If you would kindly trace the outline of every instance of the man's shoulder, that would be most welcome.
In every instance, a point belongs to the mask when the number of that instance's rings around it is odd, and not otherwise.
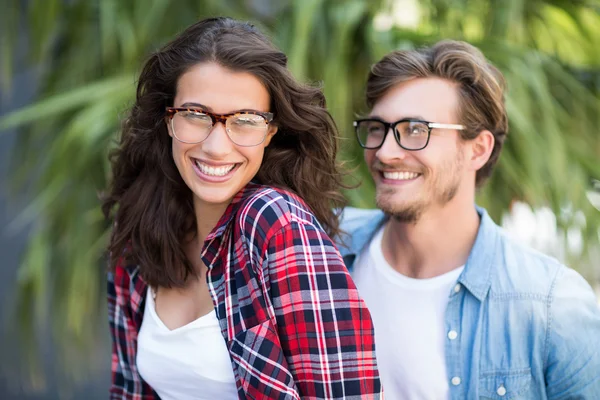
[[[497,279],[493,280],[491,291],[493,296],[536,299],[545,302],[550,306],[563,302],[565,298],[581,300],[581,304],[591,304],[596,305],[598,301],[594,292],[590,285],[580,273],[552,257],[503,235],[502,239],[504,263],[503,268],[497,269]],[[519,296],[507,296],[511,294]]]
[[[492,280],[491,295],[502,296],[513,295],[528,296],[545,301],[551,294],[554,283],[558,275],[572,270],[556,259],[518,241],[506,232],[500,229],[499,236],[499,255],[496,260],[495,276]]]

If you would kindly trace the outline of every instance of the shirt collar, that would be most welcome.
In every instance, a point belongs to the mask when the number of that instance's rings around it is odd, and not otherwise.
[[[142,321],[147,287],[148,287],[144,280],[139,276],[140,269],[139,265],[129,265],[124,267],[124,273],[128,275],[126,280],[123,280],[124,277],[119,277],[119,286],[121,290],[126,290],[130,302],[131,316],[139,332]],[[127,281],[128,286],[124,285]]]
[[[497,226],[484,208],[476,206],[477,213],[480,217],[480,223],[475,242],[467,260],[465,267],[458,280],[462,284],[481,302],[486,296],[491,284],[491,274],[500,237]],[[343,237],[343,243],[340,247],[340,252],[348,268],[352,270],[355,259],[362,251],[365,245],[370,242],[376,232],[388,220],[384,213],[380,212],[375,214],[359,227]]]
[[[236,194],[231,202],[226,209],[224,213],[208,236],[206,237],[205,242],[206,243],[222,235],[229,224],[237,212],[242,202],[255,192],[264,186],[254,182],[250,182]]]
[[[497,226],[488,214],[484,208],[476,207],[478,213],[480,217],[480,224],[475,242],[467,260],[465,267],[458,280],[462,284],[479,300],[483,301],[487,295],[491,284],[491,273],[494,266],[494,262],[500,237]]]
[[[356,257],[361,253],[363,249],[371,240],[380,227],[388,220],[387,216],[379,210],[376,210],[370,218],[362,223],[359,227],[348,232],[343,232],[340,237],[339,249],[342,256],[345,260],[348,258],[347,266],[351,269]]]
[[[138,325],[138,330],[141,325],[143,314],[143,307],[145,303],[145,298],[147,287],[145,281],[141,278],[139,265],[125,266],[125,271],[128,275],[129,286],[127,289],[129,292],[130,306],[136,322]],[[223,234],[225,230],[236,214],[243,201],[257,191],[264,187],[254,182],[250,182],[236,194],[219,221],[205,240],[205,246]]]

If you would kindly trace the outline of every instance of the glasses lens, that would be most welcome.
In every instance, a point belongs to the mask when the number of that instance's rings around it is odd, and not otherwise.
[[[209,115],[200,112],[192,111],[181,111],[174,114],[172,121],[172,125],[173,133],[177,139],[183,142],[190,143],[199,143],[206,139],[212,128],[212,121]]]
[[[404,148],[412,150],[418,150],[424,148],[427,144],[429,133],[429,128],[427,124],[420,122],[414,122],[406,121],[396,125],[396,133],[400,143],[401,143]]]
[[[378,148],[382,145],[385,138],[385,126],[382,122],[376,121],[372,121],[368,120],[366,121],[360,121],[356,127],[356,131],[358,140],[361,146],[365,148],[372,149]]]
[[[240,113],[232,116],[227,119],[227,130],[232,141],[236,144],[243,146],[254,146],[263,142],[266,136],[268,129],[268,124],[266,119],[260,115]]]

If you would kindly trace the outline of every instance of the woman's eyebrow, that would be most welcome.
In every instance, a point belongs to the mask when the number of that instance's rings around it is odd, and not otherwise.
[[[211,108],[205,105],[199,103],[191,102],[185,102],[187,103],[183,103],[180,107],[186,107],[199,108],[203,109],[207,111],[211,111]]]
[[[212,111],[211,107],[199,103],[191,102],[187,102],[183,104],[179,107],[185,108],[186,107],[194,108],[198,108],[202,109],[206,111],[212,112]],[[231,111],[227,113],[222,114],[224,115],[233,114],[241,112],[247,112],[247,111],[263,113],[263,111],[260,111],[255,109],[243,108],[245,109],[240,109]]]

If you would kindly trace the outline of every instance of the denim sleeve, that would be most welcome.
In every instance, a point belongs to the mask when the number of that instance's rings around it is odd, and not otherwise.
[[[600,307],[593,291],[586,281],[574,270],[562,267],[555,278],[549,304],[548,321],[546,344],[547,356],[545,374],[547,395],[548,399],[600,399]]]

